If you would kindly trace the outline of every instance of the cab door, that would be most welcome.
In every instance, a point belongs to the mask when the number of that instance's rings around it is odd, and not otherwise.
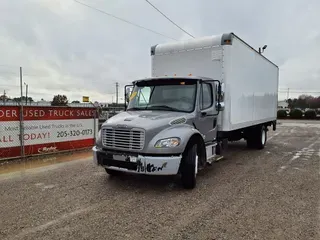
[[[217,122],[218,112],[215,106],[216,90],[215,92],[216,87],[215,82],[211,81],[204,81],[200,83],[200,92],[199,97],[198,112],[195,124],[197,128],[203,136],[205,143],[209,143],[213,142],[216,138],[217,132]]]

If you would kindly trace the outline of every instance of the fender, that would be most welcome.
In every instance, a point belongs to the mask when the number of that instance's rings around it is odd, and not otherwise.
[[[193,126],[186,124],[181,124],[177,125],[174,125],[167,128],[163,130],[153,137],[153,138],[149,143],[146,149],[145,150],[146,153],[151,154],[182,154],[185,150],[189,141],[193,135],[197,135],[202,136],[198,130]],[[154,147],[157,141],[163,139],[170,138],[172,137],[176,137],[180,138],[180,142],[179,146],[172,148],[163,148],[159,149]]]

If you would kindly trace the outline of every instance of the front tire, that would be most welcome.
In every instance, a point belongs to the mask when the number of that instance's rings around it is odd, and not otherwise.
[[[191,189],[195,188],[196,184],[196,177],[198,168],[197,167],[198,163],[197,148],[197,144],[192,145],[186,149],[183,155],[181,170],[181,178],[182,184],[185,189]]]

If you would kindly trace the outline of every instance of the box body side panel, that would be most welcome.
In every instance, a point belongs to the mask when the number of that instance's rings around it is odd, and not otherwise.
[[[226,84],[226,95],[230,97],[225,101],[230,101],[230,109],[226,109],[230,114],[229,124],[223,124],[223,131],[230,131],[270,121],[276,120],[277,114],[278,84],[278,67],[265,59],[258,53],[254,51],[242,42],[235,38],[234,38],[232,46],[224,46],[225,50],[224,65],[224,80]]]

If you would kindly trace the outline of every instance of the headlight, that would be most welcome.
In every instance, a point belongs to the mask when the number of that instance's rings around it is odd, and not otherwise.
[[[155,148],[172,148],[178,146],[180,143],[180,138],[174,137],[172,138],[162,139],[157,141],[155,145]]]

